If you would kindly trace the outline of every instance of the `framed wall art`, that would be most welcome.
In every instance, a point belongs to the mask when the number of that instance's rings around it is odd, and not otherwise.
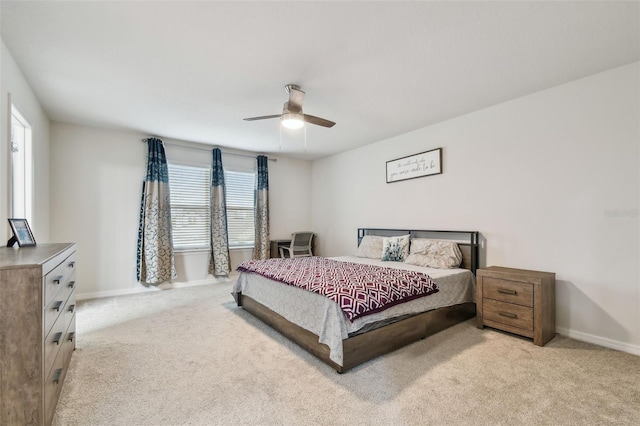
[[[386,162],[386,182],[391,183],[414,178],[429,176],[442,173],[442,148],[438,148],[432,150],[393,160]]]

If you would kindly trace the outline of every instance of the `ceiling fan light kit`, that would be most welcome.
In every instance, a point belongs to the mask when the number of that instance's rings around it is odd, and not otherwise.
[[[305,122],[330,128],[336,123],[322,118],[304,114],[302,111],[302,105],[304,100],[305,92],[300,90],[299,85],[289,84],[285,86],[285,92],[289,94],[289,100],[284,105],[282,114],[256,117],[245,118],[246,121],[251,121],[275,118],[280,118],[282,126],[291,129],[299,129],[303,127]]]
[[[302,115],[298,113],[287,112],[282,114],[281,121],[281,125],[289,129],[301,129],[304,125],[304,120]]]

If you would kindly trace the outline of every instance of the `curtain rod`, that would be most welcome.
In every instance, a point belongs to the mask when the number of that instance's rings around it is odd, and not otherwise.
[[[211,150],[216,147],[214,145],[210,148],[202,148],[182,145],[169,142],[161,141],[165,144],[181,148],[196,150],[211,152]],[[257,157],[252,155],[232,153],[224,151],[220,151],[226,155],[242,157],[251,158],[255,158]],[[277,158],[271,158],[267,157],[268,161],[277,162]],[[143,144],[147,142],[147,137],[140,140]]]

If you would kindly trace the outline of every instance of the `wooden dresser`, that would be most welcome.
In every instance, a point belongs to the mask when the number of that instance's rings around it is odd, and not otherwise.
[[[531,338],[536,345],[543,346],[555,336],[555,273],[525,270],[493,266],[488,268],[477,270],[477,325],[479,329],[487,326]]]
[[[62,244],[41,244],[31,247],[0,248],[0,425],[47,425],[51,424],[62,386],[75,345],[75,278],[76,261],[75,244],[66,243]]]

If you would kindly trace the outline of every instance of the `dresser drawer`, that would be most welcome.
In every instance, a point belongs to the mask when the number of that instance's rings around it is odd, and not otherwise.
[[[59,351],[50,372],[47,376],[44,386],[44,409],[46,424],[50,424],[54,415],[57,403],[62,387],[63,382],[66,375],[67,365],[67,355],[65,349]]]
[[[76,259],[75,261],[76,254],[74,252],[56,267],[47,274],[44,279],[45,280],[44,289],[44,306],[47,306],[50,302],[69,280],[69,279],[75,270]]]
[[[44,343],[44,368],[45,376],[49,374],[53,364],[64,342],[65,334],[66,330],[65,325],[64,316],[60,315],[57,319],[49,333],[46,337]]]
[[[75,315],[73,315],[68,328],[63,332],[57,352],[55,354],[55,359],[47,376],[44,389],[45,414],[47,419],[47,424],[50,423],[53,417],[64,379],[65,379],[72,354],[75,348]]]
[[[491,321],[526,330],[533,330],[533,308],[498,301],[489,299],[485,299],[483,305],[483,315],[485,320]]]
[[[65,309],[62,315],[64,316],[65,328],[69,328],[71,321],[75,319],[75,315],[76,299],[75,291],[73,291],[69,297],[65,306]],[[74,330],[75,332],[75,327]]]
[[[53,325],[61,314],[67,310],[67,304],[71,294],[74,293],[75,283],[75,271],[73,271],[67,281],[61,284],[61,287],[44,309],[44,332],[45,336],[48,335]],[[70,283],[74,283],[74,287],[70,287]],[[74,298],[74,304],[75,302],[75,296]]]
[[[533,306],[533,294],[534,292],[532,284],[524,283],[497,278],[487,277],[483,277],[483,285],[482,296],[487,299],[490,299],[531,307]]]
[[[70,358],[71,354],[75,349],[76,345],[76,318],[75,313],[71,319],[68,328],[67,328],[63,347],[64,347],[67,352],[67,357]]]

